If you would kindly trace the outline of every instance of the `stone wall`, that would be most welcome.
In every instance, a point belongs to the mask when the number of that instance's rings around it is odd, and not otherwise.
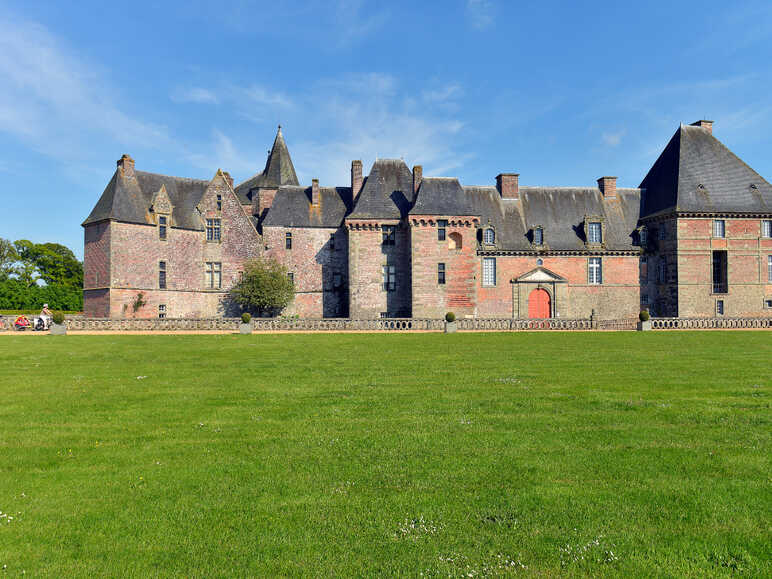
[[[678,218],[678,253],[678,317],[715,317],[717,299],[724,302],[724,315],[730,318],[765,317],[771,314],[764,306],[765,299],[772,299],[772,282],[768,280],[767,263],[768,255],[772,255],[772,239],[761,237],[761,219],[725,218],[725,238],[713,237],[713,218]],[[714,250],[727,250],[728,279],[727,293],[713,293],[712,254]]]
[[[288,271],[292,273],[296,292],[293,302],[284,312],[288,315],[297,315],[310,318],[325,317],[340,317],[348,315],[348,242],[346,232],[343,228],[307,228],[263,227],[263,239],[267,248],[266,255],[275,259],[287,267]],[[292,233],[292,249],[286,249],[286,233]]]
[[[410,237],[412,260],[412,315],[419,317],[443,317],[448,310],[454,312],[457,316],[474,315],[477,309],[477,291],[476,228],[471,219],[445,217],[448,222],[444,241],[438,238],[437,220],[436,216],[411,216],[410,227]],[[445,266],[445,284],[438,283],[438,266],[441,262]]]

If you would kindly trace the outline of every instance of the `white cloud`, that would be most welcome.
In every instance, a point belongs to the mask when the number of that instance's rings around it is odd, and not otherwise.
[[[479,30],[485,30],[493,24],[494,12],[494,7],[490,0],[467,0],[466,9],[467,16],[470,23],[473,27]]]
[[[178,103],[219,104],[219,97],[211,90],[200,87],[192,87],[190,88],[178,88],[170,95],[171,101]]]
[[[247,99],[255,104],[272,107],[291,107],[293,103],[292,99],[288,96],[278,91],[270,89],[270,90],[258,85],[252,84],[242,92],[247,98]]]
[[[192,153],[188,156],[192,164],[212,174],[219,168],[237,174],[254,174],[256,162],[245,150],[235,145],[232,139],[218,129],[213,129],[211,140],[204,145],[204,152]]]
[[[0,131],[11,134],[39,152],[60,158],[82,158],[88,151],[92,151],[94,138],[107,137],[121,145],[129,146],[136,143],[162,145],[169,142],[165,128],[138,121],[115,104],[118,100],[92,65],[84,63],[64,46],[44,27],[38,24],[17,19],[7,14],[0,21],[0,85],[4,86],[0,94]]]
[[[615,147],[619,146],[626,131],[624,128],[615,132],[604,132],[601,137],[603,143],[610,147]]]
[[[361,0],[337,0],[335,4],[334,19],[334,28],[332,37],[336,39],[337,48],[341,48],[370,35],[385,24],[390,16],[385,10],[375,10],[373,4],[366,4]]]

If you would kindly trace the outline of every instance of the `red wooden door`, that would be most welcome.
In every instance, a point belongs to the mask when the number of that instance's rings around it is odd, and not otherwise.
[[[528,310],[529,318],[547,318],[551,317],[551,306],[549,293],[543,289],[535,289],[530,294],[528,302]]]

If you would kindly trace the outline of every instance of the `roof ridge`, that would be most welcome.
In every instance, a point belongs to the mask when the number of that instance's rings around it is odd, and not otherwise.
[[[196,181],[204,183],[209,183],[212,179],[203,179],[197,178],[183,177],[152,172],[146,171],[135,170],[135,174],[152,175],[152,176],[163,177],[179,180],[188,181]]]

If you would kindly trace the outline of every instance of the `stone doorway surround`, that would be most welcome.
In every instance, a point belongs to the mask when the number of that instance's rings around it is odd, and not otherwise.
[[[516,319],[527,319],[529,315],[529,299],[534,289],[541,289],[547,292],[551,308],[550,317],[556,318],[561,317],[561,312],[567,311],[568,295],[568,280],[544,267],[540,266],[511,280],[512,290],[512,317]]]

